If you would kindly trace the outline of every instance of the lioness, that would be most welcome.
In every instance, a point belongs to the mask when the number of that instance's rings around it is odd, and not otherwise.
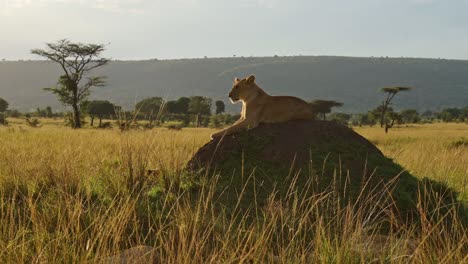
[[[238,101],[242,101],[243,105],[240,119],[236,121],[233,125],[211,135],[211,139],[215,139],[238,132],[245,129],[257,127],[261,123],[277,123],[292,120],[313,120],[316,115],[311,105],[299,98],[290,96],[270,96],[255,83],[255,77],[251,74],[249,77],[242,79],[235,78],[232,90],[228,95],[234,104]]]

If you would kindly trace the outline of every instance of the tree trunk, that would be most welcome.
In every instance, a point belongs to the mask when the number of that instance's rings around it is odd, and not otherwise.
[[[384,125],[384,119],[386,111],[386,106],[384,102],[382,105],[382,110],[380,124],[382,128]]]
[[[74,126],[74,128],[81,128],[82,126],[81,124],[80,113],[78,105],[75,103],[72,105],[73,109]]]
[[[94,116],[91,116],[91,124],[90,122],[91,127],[93,127],[94,121]]]
[[[102,126],[102,116],[99,116],[99,128],[103,127]]]

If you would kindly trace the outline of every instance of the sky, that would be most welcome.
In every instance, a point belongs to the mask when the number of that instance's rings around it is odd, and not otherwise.
[[[122,60],[191,58],[245,56],[266,56],[321,55],[410,57],[468,59],[468,0],[178,0],[0,0],[0,60],[40,59],[29,53],[31,49],[45,47],[45,43],[65,38],[77,42],[106,44],[105,56]]]

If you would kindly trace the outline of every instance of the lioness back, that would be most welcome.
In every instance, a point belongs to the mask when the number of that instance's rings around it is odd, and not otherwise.
[[[283,122],[291,120],[312,120],[316,117],[311,107],[308,103],[301,99],[296,97],[290,96],[270,96],[265,100],[265,104],[261,106],[263,107],[262,112],[260,116],[260,123],[274,123]]]

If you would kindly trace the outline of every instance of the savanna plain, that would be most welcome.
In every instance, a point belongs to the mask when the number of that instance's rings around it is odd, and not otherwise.
[[[200,146],[209,141],[209,136],[216,130],[207,128],[184,128],[180,131],[161,128],[125,131],[87,128],[75,130],[62,126],[62,120],[42,119],[40,128],[28,127],[21,119],[11,119],[8,127],[0,127],[0,263],[104,263],[107,256],[132,247],[144,245],[154,247],[159,263],[468,263],[468,232],[466,225],[451,210],[441,217],[432,217],[437,209],[428,210],[422,199],[418,205],[418,224],[406,225],[390,222],[390,231],[383,236],[376,227],[382,225],[380,220],[352,205],[336,206],[339,194],[321,193],[308,200],[296,200],[286,206],[274,199],[266,206],[259,208],[252,206],[257,216],[252,219],[235,212],[228,214],[216,209],[216,200],[213,196],[216,176],[204,181],[193,181],[192,176],[183,171],[183,167]],[[459,193],[459,201],[468,204],[468,123],[435,123],[395,127],[387,134],[379,127],[354,127],[353,129],[376,145],[387,156],[392,158],[415,176],[431,178],[445,183]],[[201,193],[193,200],[192,191],[195,187]],[[372,204],[375,196],[368,196],[366,203]],[[235,199],[242,200],[242,192]]]

